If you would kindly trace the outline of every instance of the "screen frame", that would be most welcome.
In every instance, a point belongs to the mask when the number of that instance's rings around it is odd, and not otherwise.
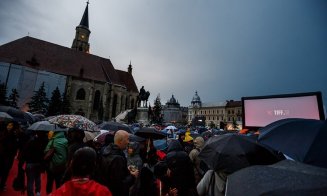
[[[289,98],[298,97],[311,96],[315,96],[317,101],[318,106],[319,116],[320,120],[325,120],[324,110],[323,106],[322,95],[323,94],[319,91],[315,92],[298,93],[286,94],[271,95],[261,96],[257,96],[243,97],[241,98],[242,104],[242,125],[243,129],[256,130],[257,130],[262,127],[258,126],[247,126],[246,123],[245,104],[243,103],[247,100],[258,100],[263,99],[282,98]]]

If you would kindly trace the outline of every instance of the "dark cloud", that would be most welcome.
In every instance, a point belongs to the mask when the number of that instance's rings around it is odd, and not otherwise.
[[[134,77],[138,86],[143,86],[151,92],[151,104],[159,93],[164,104],[173,94],[183,106],[189,105],[194,94],[197,89],[203,102],[217,102],[229,99],[240,100],[242,96],[250,96],[315,91],[322,91],[325,104],[327,100],[327,90],[325,77],[327,57],[327,14],[326,10],[327,4],[325,0],[308,1],[304,0],[281,0],[267,1],[255,0],[245,1],[237,0],[233,1],[211,0],[206,1],[190,0],[161,0],[157,1],[143,0],[110,1],[104,0],[90,1],[89,11],[91,35],[90,42],[92,54],[111,59],[116,69],[126,70],[131,59]],[[77,0],[66,1],[62,0],[28,0],[0,0],[0,45],[25,36],[29,32],[31,36],[65,46],[70,47],[75,34],[75,28],[79,23],[85,7],[85,1]]]

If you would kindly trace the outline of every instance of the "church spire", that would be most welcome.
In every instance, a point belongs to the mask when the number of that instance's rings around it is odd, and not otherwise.
[[[76,32],[75,37],[73,41],[72,48],[73,49],[84,52],[89,53],[89,50],[90,44],[88,43],[90,34],[91,32],[89,29],[88,10],[89,1],[87,1],[87,4],[84,12],[80,23],[79,26],[76,27]]]
[[[81,20],[80,25],[85,27],[89,28],[88,12],[88,7],[89,1],[87,1],[87,5],[84,12],[83,16]]]
[[[132,74],[132,69],[131,60],[130,63],[128,67],[128,73],[131,74]]]

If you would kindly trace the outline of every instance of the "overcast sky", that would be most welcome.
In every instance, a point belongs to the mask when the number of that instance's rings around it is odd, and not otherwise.
[[[134,78],[139,89],[143,85],[150,92],[150,104],[159,93],[163,105],[173,94],[182,106],[189,106],[193,96],[197,90],[202,102],[218,102],[231,99],[240,100],[244,96],[257,96],[318,91],[322,92],[325,106],[327,102],[327,0],[321,0],[137,0],[90,0],[89,10],[90,46],[91,53],[111,60],[115,68],[126,71],[131,60]],[[32,37],[65,46],[70,48],[75,35],[75,27],[79,24],[86,5],[86,0],[0,0],[0,45],[4,44],[28,35]]]

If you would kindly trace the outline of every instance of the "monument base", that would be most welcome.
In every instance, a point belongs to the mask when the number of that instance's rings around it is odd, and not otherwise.
[[[148,108],[140,107],[138,107],[137,110],[136,121],[140,123],[143,123],[144,125],[149,124],[148,112]]]

